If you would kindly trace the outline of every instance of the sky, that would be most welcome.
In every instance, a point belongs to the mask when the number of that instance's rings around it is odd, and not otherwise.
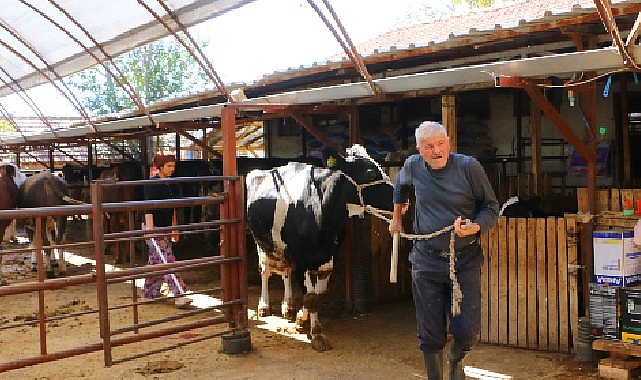
[[[326,58],[343,51],[341,46],[306,0],[257,0],[252,3],[189,29],[197,39],[209,41],[206,53],[218,75],[225,84],[238,83],[251,83],[267,74],[318,62],[324,62]],[[400,26],[421,4],[428,4],[436,10],[445,10],[449,1],[438,0],[330,0],[331,4],[352,41],[357,44]],[[43,85],[29,91],[33,100],[48,99],[45,103],[37,102],[41,110],[46,116],[78,116],[77,111],[50,85]],[[0,103],[14,116],[35,116],[34,112],[15,94],[0,99]],[[327,17],[331,19],[321,0],[314,1]]]

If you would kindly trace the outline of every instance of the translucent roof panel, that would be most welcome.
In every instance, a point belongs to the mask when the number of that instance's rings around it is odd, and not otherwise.
[[[249,3],[254,0],[111,0],[107,1],[67,0],[3,0],[0,16],[0,97],[20,89],[26,89],[48,82],[43,73],[54,79],[58,76],[62,77],[95,65],[98,59],[105,60],[105,54],[113,57],[169,34],[165,27],[156,20],[152,12],[163,18],[170,26],[174,25],[163,4],[180,19],[183,24],[188,27],[217,16]]]

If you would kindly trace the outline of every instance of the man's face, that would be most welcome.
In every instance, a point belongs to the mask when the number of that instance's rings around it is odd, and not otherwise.
[[[436,169],[436,170],[444,168],[449,157],[450,149],[449,141],[445,134],[439,134],[439,135],[427,138],[421,138],[418,144],[417,148],[420,154],[432,169]]]
[[[160,174],[159,172],[160,177],[165,178],[171,177],[172,176],[174,172],[176,167],[176,163],[174,161],[170,161],[166,163],[160,168]]]

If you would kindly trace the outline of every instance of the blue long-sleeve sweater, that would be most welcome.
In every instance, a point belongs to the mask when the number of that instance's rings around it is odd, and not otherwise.
[[[468,219],[480,225],[480,234],[493,226],[498,220],[499,207],[496,197],[483,168],[475,158],[460,154],[450,153],[446,166],[441,170],[432,170],[418,153],[408,157],[398,175],[394,190],[394,203],[400,204],[406,202],[409,197],[407,186],[411,185],[414,189],[416,198],[414,224],[413,228],[415,234],[430,234],[452,224],[459,215],[464,219]],[[450,233],[448,232],[428,240],[418,240],[414,248],[420,252],[428,250],[449,250]],[[463,238],[457,237],[454,244],[456,250],[470,243],[476,236]]]

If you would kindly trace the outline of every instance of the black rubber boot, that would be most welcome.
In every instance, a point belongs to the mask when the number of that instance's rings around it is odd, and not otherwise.
[[[465,380],[465,374],[463,369],[462,362],[463,358],[467,355],[467,351],[461,349],[456,342],[451,342],[450,349],[448,354],[449,366],[449,380]]]
[[[428,380],[443,380],[442,374],[442,370],[443,358],[442,351],[437,353],[431,354],[423,353],[424,357],[426,372]]]

